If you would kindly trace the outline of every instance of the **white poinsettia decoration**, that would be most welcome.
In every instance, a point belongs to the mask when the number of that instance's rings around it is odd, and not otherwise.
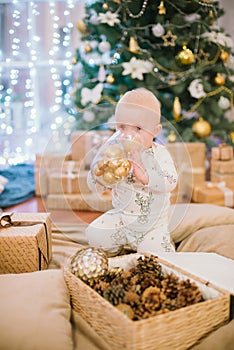
[[[90,89],[86,87],[82,88],[81,93],[81,104],[84,106],[88,104],[89,103],[97,104],[101,99],[103,89],[103,85],[102,83],[98,83],[93,89]]]
[[[194,79],[190,84],[188,88],[189,91],[191,96],[194,98],[198,99],[204,97],[206,94],[203,87],[201,79]]]
[[[163,26],[159,23],[155,25],[152,28],[152,32],[155,37],[160,37],[165,34],[165,30]]]
[[[108,25],[112,27],[116,24],[119,24],[120,22],[119,17],[118,19],[118,15],[117,13],[113,13],[110,11],[105,12],[107,13],[99,13],[98,18],[100,22]]]
[[[230,100],[227,98],[223,96],[220,96],[219,100],[218,101],[218,105],[221,109],[225,110],[229,108],[230,106]]]
[[[122,73],[122,75],[131,75],[132,80],[133,79],[136,79],[143,80],[143,74],[148,73],[152,71],[153,65],[151,62],[142,60],[136,59],[136,57],[132,57],[130,61],[122,63],[122,65],[124,69]]]
[[[220,32],[210,31],[212,32],[203,33],[201,37],[206,38],[210,41],[223,46],[224,47],[228,47],[232,48],[233,46],[233,42],[232,38],[221,32]]]

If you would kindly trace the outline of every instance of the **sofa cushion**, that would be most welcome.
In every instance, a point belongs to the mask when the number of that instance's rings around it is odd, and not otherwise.
[[[29,273],[0,275],[0,349],[9,350],[50,350],[54,349],[59,350],[73,350],[72,331],[70,320],[71,314],[70,300],[68,292],[63,276],[62,270],[47,270]]]

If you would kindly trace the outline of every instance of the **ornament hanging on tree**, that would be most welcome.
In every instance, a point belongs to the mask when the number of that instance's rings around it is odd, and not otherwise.
[[[107,3],[104,3],[103,6],[102,6],[105,11],[106,11],[110,8],[109,7]]]
[[[74,57],[72,59],[72,64],[75,65],[77,64],[77,59],[78,58]]]
[[[234,142],[234,132],[231,132],[230,135],[232,142],[233,144]]]
[[[136,39],[132,36],[131,35],[129,42],[129,51],[133,53],[138,53],[139,51],[139,47]]]
[[[87,44],[85,47],[85,51],[86,53],[90,53],[92,50],[92,48],[90,44]]]
[[[110,51],[111,47],[110,43],[108,41],[104,40],[100,42],[98,46],[99,51],[103,53],[108,52],[106,51]]]
[[[178,61],[182,64],[184,65],[188,65],[192,64],[195,60],[195,57],[193,52],[189,49],[188,49],[186,45],[184,43],[182,51],[179,52],[177,56]]]
[[[225,83],[225,79],[224,75],[220,74],[222,73],[217,73],[217,74],[214,79],[214,82],[218,85],[224,85]]]
[[[158,13],[161,15],[165,15],[166,13],[166,9],[164,5],[164,1],[161,1],[158,7],[158,11],[159,9]]]
[[[173,116],[176,121],[180,121],[179,120],[181,116],[181,104],[179,98],[180,97],[175,97],[173,104]]]
[[[163,42],[164,40],[164,44],[162,44],[166,47],[169,46],[173,46],[174,48],[175,44],[176,41],[177,37],[177,36],[172,34],[171,30],[168,30],[166,34],[162,36]]]
[[[201,117],[201,118],[192,125],[192,130],[196,136],[200,137],[201,138],[207,137],[209,136],[211,132],[211,128],[210,124]]]
[[[228,52],[224,50],[221,50],[220,55],[220,59],[224,62],[226,62],[228,60],[229,56]]]
[[[171,130],[167,138],[167,139],[169,143],[173,143],[176,142],[177,138],[177,137],[174,131],[172,130]]]
[[[115,80],[115,79],[113,75],[114,74],[109,74],[106,78],[106,82],[109,84],[114,84]]]
[[[81,32],[80,33],[84,34],[87,33],[88,30],[87,29],[86,25],[82,19],[79,19],[77,22],[77,26],[76,24],[77,29]]]
[[[153,25],[152,30],[153,35],[156,37],[162,37],[160,36],[164,35],[165,31],[163,26],[159,23],[155,25]]]
[[[85,281],[103,276],[107,273],[108,269],[108,258],[103,250],[91,247],[92,248],[87,248],[79,250],[72,256],[70,260],[69,267],[70,272],[74,274],[77,277]]]

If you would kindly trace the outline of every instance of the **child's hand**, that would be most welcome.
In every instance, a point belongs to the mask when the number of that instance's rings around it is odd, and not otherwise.
[[[148,183],[148,175],[146,170],[143,164],[142,160],[141,155],[138,151],[134,150],[131,150],[129,160],[130,160],[132,165],[132,169],[133,173],[137,180],[141,182],[143,185],[147,185]]]

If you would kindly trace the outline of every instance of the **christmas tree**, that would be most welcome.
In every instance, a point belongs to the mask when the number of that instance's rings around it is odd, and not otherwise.
[[[177,140],[177,135],[173,130],[177,131],[183,141],[188,142],[202,141],[209,145],[214,145],[225,142],[233,145],[234,141],[233,93],[234,79],[232,48],[232,39],[218,23],[218,19],[225,14],[218,1],[206,0],[181,0],[176,2],[169,0],[162,1],[154,0],[107,0],[105,1],[85,1],[85,17],[77,22],[77,28],[80,33],[82,40],[72,64],[77,65],[78,76],[75,87],[74,100],[77,112],[78,128],[83,129],[94,128],[103,123],[113,114],[114,108],[120,97],[128,90],[140,87],[145,87],[152,91],[161,102],[162,114],[173,128],[166,128],[166,136],[169,143]]]

